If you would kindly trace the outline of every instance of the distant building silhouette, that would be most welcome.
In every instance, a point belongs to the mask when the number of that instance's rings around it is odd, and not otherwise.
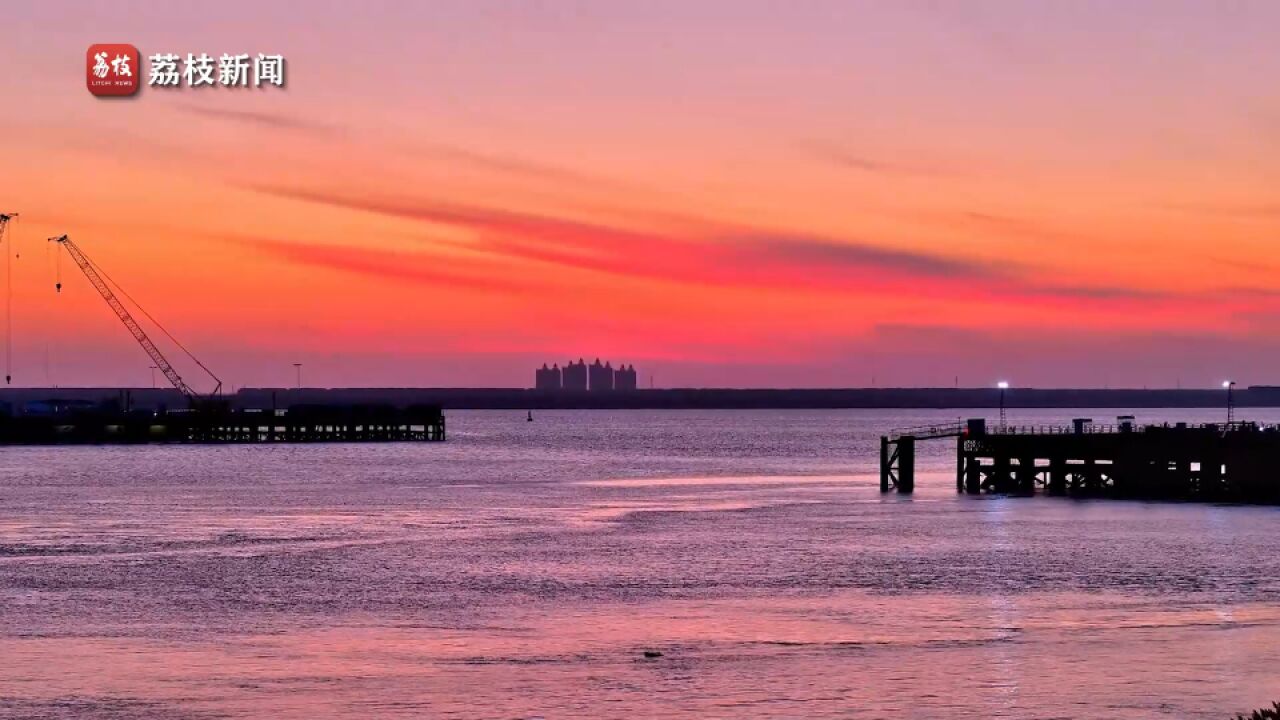
[[[540,391],[550,392],[563,391],[590,391],[594,392],[633,391],[637,389],[637,372],[633,366],[621,364],[615,369],[610,362],[603,362],[598,358],[589,366],[580,357],[577,362],[571,361],[562,369],[557,364],[549,367],[544,363],[542,367],[535,369],[535,388]]]
[[[562,387],[562,372],[556,364],[549,369],[545,363],[542,367],[535,370],[535,388],[540,391],[546,391],[550,392],[559,391]]]
[[[593,392],[607,392],[614,390],[614,381],[612,368],[602,364],[598,357],[589,368],[589,390]]]
[[[633,391],[637,389],[637,374],[633,366],[620,365],[614,374],[614,389],[617,391]]]
[[[586,391],[588,388],[588,369],[584,360],[580,358],[576,364],[571,361],[562,371],[562,378],[561,389],[568,391]]]

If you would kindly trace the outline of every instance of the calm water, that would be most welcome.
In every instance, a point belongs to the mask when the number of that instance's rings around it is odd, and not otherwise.
[[[942,441],[924,452],[916,497],[880,496],[875,479],[876,436],[888,427],[956,419],[969,413],[840,411],[687,412],[542,412],[529,424],[521,412],[453,412],[445,445],[0,449],[0,718],[716,717],[1219,718],[1280,698],[1280,510],[1273,508],[956,496],[952,445]],[[1218,420],[1221,412],[1139,411],[1140,420]],[[1013,412],[1016,422],[1065,421],[1081,411]],[[1280,421],[1280,411],[1245,411],[1252,420]],[[1102,422],[1116,411],[1084,411]]]

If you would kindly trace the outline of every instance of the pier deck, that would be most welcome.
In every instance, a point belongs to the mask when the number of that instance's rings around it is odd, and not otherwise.
[[[1280,503],[1280,427],[1243,423],[1191,425],[1186,424],[1138,426],[1130,420],[1102,426],[1080,418],[1070,426],[1000,427],[988,428],[982,420],[971,420],[966,425],[940,426],[927,433],[915,430],[881,438],[881,490],[914,491],[914,462],[916,441],[955,436],[957,492],[1026,495],[1041,492],[1058,495]]]
[[[439,406],[418,405],[405,408],[375,405],[346,406],[295,406],[286,410],[271,410],[113,411],[97,409],[77,410],[41,415],[0,416],[0,445],[195,443],[201,444],[439,441],[445,440],[445,418]]]

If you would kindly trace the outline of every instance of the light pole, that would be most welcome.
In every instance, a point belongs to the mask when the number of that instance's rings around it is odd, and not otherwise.
[[[1233,423],[1234,419],[1233,394],[1233,388],[1236,383],[1231,380],[1223,381],[1223,386],[1227,392],[1227,425],[1229,426]]]
[[[292,363],[295,368],[296,376],[296,386],[299,390],[301,387],[301,371],[302,363]]]
[[[156,389],[157,386],[156,383],[155,371],[159,368],[153,365],[149,366],[151,371],[151,375],[152,389]]]
[[[1009,383],[1006,381],[998,381],[997,386],[1000,391],[1000,426],[1002,430],[1006,428],[1006,409],[1005,400],[1006,392],[1009,388]]]

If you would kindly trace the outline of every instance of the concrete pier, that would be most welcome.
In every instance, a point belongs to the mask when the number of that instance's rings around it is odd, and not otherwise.
[[[445,437],[445,418],[439,406],[418,405],[405,408],[377,405],[355,405],[339,406],[301,405],[285,410],[204,410],[159,412],[150,410],[130,411],[91,409],[36,415],[0,416],[0,445],[191,443],[201,444],[443,441]]]

